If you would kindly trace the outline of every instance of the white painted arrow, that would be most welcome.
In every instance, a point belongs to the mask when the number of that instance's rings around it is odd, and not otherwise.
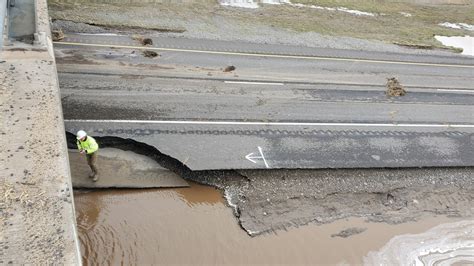
[[[270,168],[263,154],[262,148],[260,146],[256,147],[258,148],[260,155],[261,156],[257,156],[253,154],[255,153],[251,153],[245,156],[246,159],[256,164],[258,162],[254,159],[262,159],[266,167],[266,168]]]
[[[260,159],[263,157],[259,156],[253,156],[253,153],[251,153],[247,155],[246,154],[245,158],[250,161],[254,163],[258,163],[254,160],[252,159]]]

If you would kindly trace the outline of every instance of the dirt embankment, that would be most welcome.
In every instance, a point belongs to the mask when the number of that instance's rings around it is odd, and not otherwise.
[[[317,1],[313,0],[291,1],[292,5],[262,5],[256,9],[226,7],[219,5],[217,1],[192,1],[180,4],[163,1],[130,4],[126,1],[116,1],[105,5],[97,1],[84,1],[78,6],[63,0],[50,0],[50,13],[55,21],[52,25],[70,32],[94,32],[106,30],[115,31],[128,31],[134,33],[148,31],[152,34],[161,35],[165,34],[175,37],[237,41],[243,41],[266,44],[284,44],[304,46],[391,52],[440,54],[440,51],[428,51],[427,49],[446,48],[432,36],[437,35],[448,36],[472,34],[470,30],[449,28],[438,25],[445,22],[473,24],[471,12],[474,4],[470,3],[463,5],[423,5],[412,3],[393,3],[393,1],[371,1],[367,0],[357,1]],[[369,12],[370,16],[353,14],[346,12],[335,11],[336,8],[347,10]],[[311,3],[325,8],[310,8]]]
[[[309,170],[296,170],[192,171],[176,159],[172,158],[145,144],[113,137],[97,138],[102,147],[113,147],[130,151],[150,157],[161,165],[185,178],[222,189],[229,205],[238,219],[241,226],[252,236],[275,230],[312,223],[328,223],[348,217],[362,217],[374,222],[401,223],[415,220],[426,215],[442,215],[454,217],[474,217],[474,211],[471,206],[474,199],[474,168],[383,169]],[[68,134],[70,145],[74,148],[74,135]]]
[[[309,223],[327,223],[347,217],[361,217],[373,222],[400,223],[416,220],[424,215],[444,215],[456,217],[470,217],[474,215],[471,205],[474,189],[473,168],[432,168],[430,169],[369,169],[325,170],[292,170],[246,171],[241,173],[248,177],[248,182],[234,197],[240,213],[239,219],[243,228],[249,232],[256,234],[276,229],[284,229],[290,226],[297,226]]]

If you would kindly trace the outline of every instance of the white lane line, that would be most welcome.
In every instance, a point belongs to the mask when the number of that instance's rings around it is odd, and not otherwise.
[[[400,128],[405,127],[432,128],[474,128],[474,124],[414,124],[402,123],[398,124],[394,123],[321,123],[301,122],[303,123],[295,122],[252,122],[230,121],[195,121],[173,120],[98,120],[76,119],[65,119],[64,122],[73,123],[106,123],[147,124],[178,124],[201,125],[223,125],[262,126],[317,126],[356,127],[396,127]]]
[[[266,168],[270,168],[266,160],[262,151],[262,149],[259,145],[258,148],[258,149],[260,153],[266,167]]]
[[[247,53],[241,52],[230,52],[214,51],[202,50],[184,49],[170,48],[154,47],[132,46],[121,45],[111,44],[99,44],[87,43],[69,42],[61,41],[59,42],[52,42],[55,44],[79,46],[104,47],[110,48],[111,47],[128,49],[149,50],[165,51],[184,52],[195,53],[210,54],[229,55],[233,55],[255,57],[281,58],[298,59],[317,60],[340,61],[358,62],[377,63],[384,64],[407,65],[427,66],[442,67],[467,68],[474,68],[474,65],[443,64],[439,63],[422,63],[418,62],[396,61],[375,60],[367,59],[339,58],[335,57],[313,56],[286,55],[270,54]]]
[[[224,83],[231,84],[242,84],[259,85],[275,85],[280,86],[284,85],[284,83],[270,82],[255,82],[237,81],[224,81]]]
[[[456,89],[437,89],[437,91],[452,92],[461,92],[474,93],[474,90],[470,90]]]

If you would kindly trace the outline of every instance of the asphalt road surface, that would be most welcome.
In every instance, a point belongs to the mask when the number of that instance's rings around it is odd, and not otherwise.
[[[64,42],[55,44],[66,129],[71,132],[84,129],[93,135],[123,137],[146,143],[179,160],[194,170],[214,169],[287,168],[357,168],[380,167],[468,166],[473,166],[474,100],[474,58],[460,56],[446,57],[372,53],[353,51],[250,44],[167,38],[154,39],[153,47],[144,47],[127,36],[68,35]],[[386,77],[398,77],[409,93],[402,97],[389,97],[385,95]],[[160,56],[153,58],[143,57],[143,49],[156,51]],[[236,66],[236,70],[229,72],[222,71],[228,65]]]

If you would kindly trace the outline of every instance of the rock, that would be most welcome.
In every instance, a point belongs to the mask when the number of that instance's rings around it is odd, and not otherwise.
[[[406,94],[406,90],[403,87],[395,77],[393,77],[387,79],[387,83],[386,85],[387,89],[386,94],[389,96],[403,96]]]
[[[225,72],[230,72],[235,70],[237,68],[234,66],[228,66],[222,71]]]
[[[134,35],[133,37],[132,35],[132,39],[136,40],[136,41],[140,42],[140,44],[144,46],[153,45],[153,40],[150,38],[146,38],[142,36],[138,35]]]
[[[158,56],[158,53],[154,52],[155,51],[146,50],[142,52],[144,53],[142,54],[146,57],[148,57],[153,58]]]
[[[151,38],[143,38],[141,41],[142,45],[146,46],[149,45],[153,45],[153,42]]]
[[[63,39],[64,39],[64,34],[62,30],[63,29],[59,29],[57,30],[52,30],[51,34],[52,36],[53,41],[59,41]]]

